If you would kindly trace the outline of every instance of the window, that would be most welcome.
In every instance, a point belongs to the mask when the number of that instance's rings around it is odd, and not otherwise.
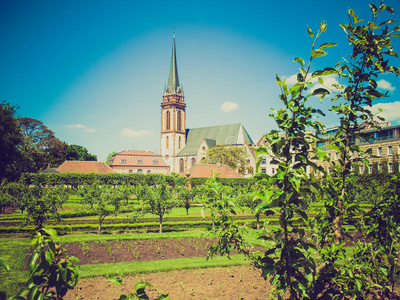
[[[329,151],[328,155],[328,158],[331,159],[331,153]]]
[[[166,149],[169,149],[169,138],[167,135],[166,140]]]
[[[181,131],[182,129],[181,119],[182,119],[181,115],[181,111],[178,111],[177,118],[177,131]]]
[[[393,147],[392,146],[388,146],[388,156],[392,156],[393,154]]]
[[[153,166],[154,165],[158,165],[159,163],[159,161],[155,159],[153,160],[152,161]]]
[[[327,172],[328,170],[328,174],[331,174],[331,167],[328,167],[328,168]]]
[[[179,143],[178,148],[181,149],[181,137],[179,137]]]
[[[133,171],[134,170],[129,170],[129,173],[132,173]]]
[[[142,159],[137,159],[136,162],[138,164],[143,164],[143,163]]]
[[[378,147],[378,156],[382,156],[383,152],[383,151],[382,147]]]
[[[316,146],[318,147],[316,148],[322,148],[326,146],[326,142],[324,141],[318,141]]]
[[[389,163],[388,166],[388,172],[393,172],[393,163]]]
[[[275,168],[272,168],[272,174],[275,174]]]
[[[171,120],[170,115],[170,111],[167,111],[166,114],[166,130],[170,130],[170,126]]]
[[[204,145],[202,148],[202,151],[205,151],[206,149],[206,147]]]
[[[196,159],[193,157],[191,160],[191,165],[194,166],[196,162]]]
[[[127,162],[127,160],[125,159],[120,159],[120,164],[126,164]]]
[[[379,162],[378,167],[379,172],[382,172],[383,170],[383,165],[384,164],[380,163]]]
[[[360,165],[359,171],[361,175],[362,174],[364,173],[364,165]]]
[[[150,174],[151,172],[151,170],[147,170],[147,174]]]
[[[371,173],[372,173],[373,169],[374,168],[370,165],[368,169],[368,172]]]
[[[143,173],[143,170],[142,169],[138,169],[137,172],[138,173]]]
[[[180,173],[183,173],[184,171],[184,160],[181,158],[179,162],[180,168]]]
[[[261,172],[266,174],[267,172],[266,168],[262,168],[261,171]]]
[[[335,152],[335,159],[338,160],[339,158],[339,153],[337,152]]]
[[[265,165],[267,164],[267,162],[266,158],[263,158],[262,160],[262,164]]]

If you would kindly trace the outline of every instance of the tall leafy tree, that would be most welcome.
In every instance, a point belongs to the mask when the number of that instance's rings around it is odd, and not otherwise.
[[[89,153],[87,149],[85,147],[78,145],[72,144],[67,146],[65,159],[67,160],[78,161],[97,161],[97,156]]]
[[[223,164],[227,165],[233,169],[238,171],[240,174],[244,174],[250,166],[247,162],[247,154],[243,147],[230,146],[218,145],[214,147],[207,150],[206,157],[206,163],[213,164]]]
[[[13,106],[6,102],[2,101],[0,103],[0,151],[1,155],[0,164],[0,180],[3,178],[7,178],[12,180],[17,179],[19,175],[18,169],[18,165],[22,159],[21,150],[21,146],[23,142],[23,137],[17,122],[15,115],[17,108],[16,106]]]

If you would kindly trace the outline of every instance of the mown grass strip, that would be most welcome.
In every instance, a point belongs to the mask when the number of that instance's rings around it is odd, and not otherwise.
[[[167,272],[175,270],[191,269],[210,268],[223,267],[249,264],[251,262],[246,259],[244,255],[233,255],[230,260],[226,257],[215,257],[207,261],[205,257],[193,258],[185,258],[166,260],[162,260],[146,262],[119,263],[96,265],[84,265],[79,268],[79,273],[82,278],[88,277],[109,276],[123,276],[131,274],[146,273]]]

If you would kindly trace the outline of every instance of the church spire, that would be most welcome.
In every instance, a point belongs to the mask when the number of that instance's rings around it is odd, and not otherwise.
[[[175,34],[174,32],[173,38],[173,42],[172,53],[170,69],[169,76],[168,84],[167,88],[167,92],[171,94],[181,94],[181,90],[179,82],[177,64],[176,56],[175,39]]]

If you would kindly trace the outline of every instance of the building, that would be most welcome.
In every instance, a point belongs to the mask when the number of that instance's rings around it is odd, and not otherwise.
[[[227,165],[218,165],[212,164],[214,165],[206,164],[198,164],[193,166],[193,167],[189,169],[188,173],[190,177],[211,177],[213,171],[215,176],[217,176],[221,178],[243,178],[243,176],[238,173]]]
[[[149,173],[165,174],[165,175],[169,174],[169,168],[164,161],[160,155],[149,151],[136,151],[126,150],[113,155],[109,162],[109,166],[117,173],[138,173],[151,174]]]
[[[374,163],[380,172],[386,169],[390,172],[393,172],[394,168],[398,168],[398,164],[400,151],[400,125],[391,125],[390,122],[377,124],[378,128],[371,126],[365,126],[361,132],[361,138],[354,141],[353,142],[360,146],[363,152],[370,152],[372,156],[364,154],[365,158],[369,159],[370,163],[368,167],[363,163],[359,163],[357,171],[353,167],[353,171],[356,171],[360,173],[366,173],[364,172],[372,173]],[[317,142],[317,146],[325,149],[329,158],[334,161],[339,160],[339,153],[328,147],[328,139],[330,136],[334,136],[338,129],[337,127],[328,128],[325,135],[320,135],[321,141]],[[330,172],[330,167],[328,162],[318,162],[327,172]],[[357,158],[358,154],[354,153],[352,157]]]
[[[165,162],[170,167],[170,171],[183,175],[191,168],[195,165],[205,160],[206,151],[211,148],[217,145],[234,145],[238,147],[244,147],[247,153],[247,161],[254,170],[256,161],[254,152],[251,148],[253,141],[242,124],[236,124],[187,129],[186,126],[186,110],[185,97],[179,81],[176,55],[175,38],[174,34],[173,41],[171,62],[168,83],[164,91],[163,98],[161,105],[161,133],[160,137],[161,149],[161,155]]]
[[[101,174],[108,173],[114,173],[115,171],[109,167],[106,163],[102,162],[90,161],[65,161],[64,163],[59,166],[56,170],[59,173],[103,173]]]

